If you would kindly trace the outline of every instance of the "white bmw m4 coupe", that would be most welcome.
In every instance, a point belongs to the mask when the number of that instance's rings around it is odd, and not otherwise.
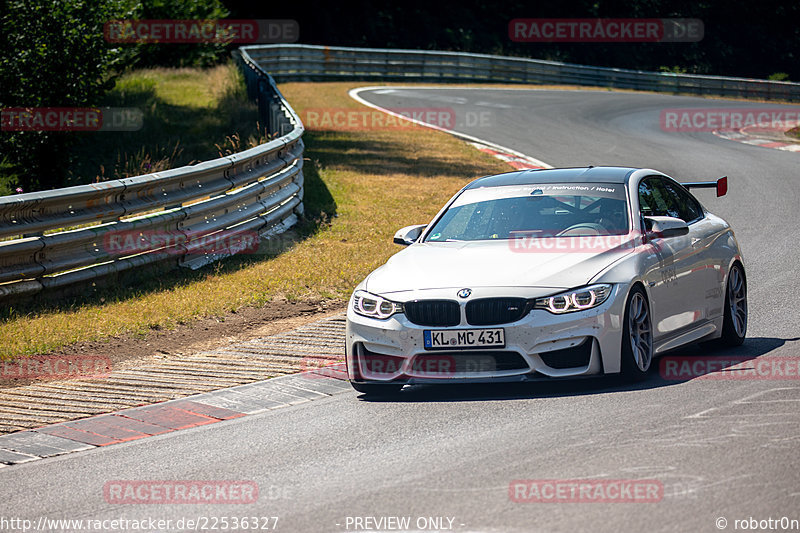
[[[731,346],[744,342],[748,313],[744,262],[732,228],[721,218],[710,213],[688,190],[694,187],[714,187],[719,197],[727,192],[727,179],[682,184],[655,170],[614,167],[590,167],[519,171],[479,178],[462,189],[443,207],[430,224],[405,227],[397,232],[393,241],[407,247],[369,275],[354,291],[347,309],[346,360],[349,380],[356,390],[373,395],[395,393],[405,385],[423,383],[520,381],[623,373],[634,379],[644,378],[658,355],[689,343],[705,340]]]

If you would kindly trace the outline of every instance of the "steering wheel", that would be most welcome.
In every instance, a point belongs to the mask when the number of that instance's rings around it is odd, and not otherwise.
[[[556,236],[569,236],[573,234],[582,235],[586,235],[587,233],[590,235],[605,235],[609,232],[601,224],[585,222],[581,223],[575,224],[556,234]],[[595,233],[588,233],[587,230],[588,230]]]

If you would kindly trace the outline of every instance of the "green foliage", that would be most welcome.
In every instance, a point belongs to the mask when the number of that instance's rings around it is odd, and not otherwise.
[[[195,0],[180,2],[160,0],[13,0],[5,3],[0,18],[0,108],[91,107],[100,105],[104,96],[114,85],[116,76],[134,64],[177,66],[214,64],[227,57],[226,45],[217,43],[195,45],[161,44],[111,44],[104,37],[104,24],[110,21],[124,19],[219,19],[228,15],[220,0]],[[23,187],[26,191],[56,188],[65,185],[66,170],[71,164],[70,151],[81,134],[62,132],[31,131],[11,132],[0,133],[0,153],[7,154],[0,172],[0,193],[7,193],[11,185]],[[133,92],[147,91],[142,87],[130,87]]]
[[[772,81],[789,81],[789,76],[787,73],[783,72],[777,72],[770,75],[769,75],[768,79]]]
[[[20,184],[20,179],[13,164],[6,155],[0,158],[0,196],[15,194]]]
[[[147,44],[137,45],[137,66],[143,67],[154,66],[210,66],[226,59],[228,46],[222,43],[184,44],[164,43],[166,44]],[[183,20],[217,20],[227,17],[229,13],[220,0],[195,0],[179,2],[172,0],[144,0],[140,2],[136,18],[148,20],[178,19]]]
[[[85,107],[95,105],[113,84],[113,72],[131,58],[123,49],[111,47],[103,38],[103,25],[107,20],[131,14],[131,2],[124,0],[99,0],[91,1],[32,0],[7,2],[0,19],[0,47],[3,51],[0,61],[0,108],[17,107]],[[10,180],[9,172],[17,174],[24,190],[45,189],[59,186],[61,172],[68,160],[68,149],[74,139],[68,133],[38,132],[3,132],[0,138],[0,151],[7,156],[5,169],[0,169],[6,183]]]
[[[658,70],[663,73],[683,74],[687,73],[687,69],[678,65],[670,67],[664,66],[660,66]]]

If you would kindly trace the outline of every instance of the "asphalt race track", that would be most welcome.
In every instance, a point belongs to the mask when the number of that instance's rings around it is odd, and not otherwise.
[[[645,383],[630,385],[611,379],[504,386],[419,387],[405,390],[392,401],[368,401],[353,391],[283,409],[155,437],[0,469],[0,499],[5,517],[83,519],[278,516],[277,532],[399,530],[391,517],[410,517],[410,530],[471,532],[548,531],[736,531],[736,520],[800,519],[800,382],[797,377],[785,379],[724,379],[664,380],[656,370]],[[772,106],[725,100],[601,91],[425,89],[411,88],[362,92],[360,97],[384,107],[453,108],[457,117],[481,116],[484,120],[465,120],[454,129],[531,155],[554,166],[617,165],[652,167],[686,182],[729,175],[729,195],[718,200],[710,190],[697,193],[704,205],[732,223],[745,255],[750,305],[748,339],[742,348],[712,355],[797,358],[800,335],[800,289],[797,279],[797,210],[800,203],[800,154],[724,140],[708,132],[671,132],[662,130],[658,121],[662,108]],[[102,488],[110,480],[249,480],[260,486],[259,502],[247,505],[130,505],[107,503]],[[617,502],[515,502],[508,489],[513,480],[580,480],[655,480],[663,489],[657,501]],[[708,354],[707,348],[692,346],[676,355]]]

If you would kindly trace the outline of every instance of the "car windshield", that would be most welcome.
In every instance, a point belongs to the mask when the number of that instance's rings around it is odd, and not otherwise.
[[[532,237],[618,235],[626,234],[629,228],[624,184],[573,183],[502,186],[486,188],[468,189],[462,193],[432,227],[424,241],[431,242],[487,240]]]

